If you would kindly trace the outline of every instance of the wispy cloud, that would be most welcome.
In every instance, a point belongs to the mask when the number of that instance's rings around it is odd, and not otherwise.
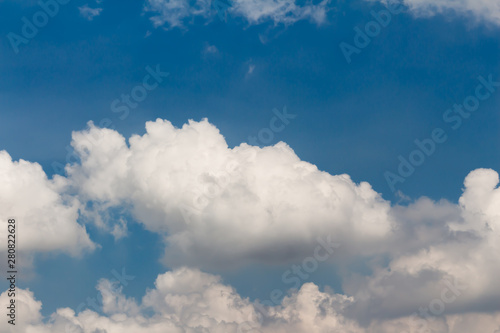
[[[247,74],[250,75],[252,74],[255,68],[255,65],[254,64],[250,64],[248,69]]]
[[[267,21],[277,24],[282,24],[289,25],[301,20],[309,20],[317,24],[321,24],[325,22],[330,0],[324,0],[317,4],[313,4],[309,1],[302,5],[298,5],[294,0],[234,0],[226,10],[226,14],[244,18],[249,24],[253,25],[263,23]],[[217,11],[211,3],[211,0],[198,0],[194,3],[191,3],[186,0],[148,0],[146,10],[154,14],[151,19],[156,27],[163,26],[167,28],[184,27],[187,22],[195,16],[203,17],[208,20],[212,19],[217,16]]]
[[[206,55],[211,54],[215,54],[219,53],[219,51],[215,45],[206,44],[203,50],[203,54]]]
[[[100,15],[102,11],[102,8],[92,8],[87,5],[89,4],[85,4],[85,5],[77,8],[79,9],[81,16],[82,16],[86,19],[90,21],[91,21],[96,17]]]

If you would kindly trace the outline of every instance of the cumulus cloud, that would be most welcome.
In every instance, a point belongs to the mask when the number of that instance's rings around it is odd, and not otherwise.
[[[333,176],[298,158],[291,148],[282,142],[270,147],[261,148],[244,144],[230,149],[216,127],[205,120],[198,122],[192,121],[180,128],[175,128],[169,121],[159,120],[146,123],[146,133],[142,136],[134,135],[128,141],[116,131],[98,128],[91,124],[87,130],[74,133],[72,143],[82,163],[67,167],[68,176],[82,201],[91,201],[104,210],[112,206],[129,206],[134,216],[150,230],[164,235],[167,243],[166,260],[169,265],[242,265],[249,262],[285,262],[303,258],[305,253],[311,254],[316,246],[318,237],[330,236],[333,241],[343,240],[342,252],[359,255],[378,253],[391,229],[390,203],[384,200],[366,183],[356,184],[346,175]]]
[[[460,15],[472,16],[478,20],[490,22],[496,24],[500,24],[500,3],[496,0],[417,0],[398,0],[396,1],[401,2],[408,6],[410,11],[419,16],[432,16],[438,14],[447,14],[452,13]],[[384,3],[391,2],[397,2],[394,0],[377,0]]]
[[[355,321],[345,318],[342,313],[352,302],[352,298],[328,292],[321,292],[317,286],[311,283],[305,284],[300,290],[292,292],[284,298],[280,305],[265,307],[241,297],[233,288],[223,283],[220,277],[185,267],[159,275],[155,283],[155,288],[147,291],[140,304],[134,300],[125,297],[120,290],[113,290],[108,280],[102,280],[98,287],[102,295],[104,314],[100,315],[88,309],[78,313],[68,308],[59,309],[44,321],[40,314],[41,304],[29,290],[19,290],[18,305],[23,311],[23,322],[16,324],[21,325],[23,332],[43,333],[94,332],[120,333],[165,332],[203,332],[226,333],[259,332],[263,333],[280,332],[331,332],[335,330],[345,332],[363,332]],[[3,321],[0,325],[2,332],[9,332],[7,324]],[[8,300],[5,292],[0,297],[3,304]]]
[[[165,119],[146,123],[146,134],[132,136],[128,141],[116,131],[98,128],[91,124],[87,130],[74,133],[72,143],[82,163],[67,167],[68,176],[81,201],[91,201],[102,211],[118,206],[129,207],[134,217],[147,228],[164,236],[166,244],[165,262],[172,267],[187,265],[212,268],[259,263],[282,263],[300,260],[313,254],[320,237],[329,236],[334,242],[341,243],[334,258],[338,264],[352,262],[354,257],[389,258],[388,264],[372,264],[373,273],[370,278],[345,274],[345,290],[352,295],[357,295],[356,311],[365,311],[367,318],[380,316],[396,317],[408,314],[437,292],[444,280],[481,281],[481,289],[470,288],[460,301],[446,308],[451,312],[461,311],[460,306],[482,300],[491,303],[487,298],[498,293],[493,277],[498,275],[500,263],[496,256],[500,224],[498,174],[492,170],[475,170],[465,179],[465,189],[458,205],[444,200],[437,202],[422,198],[407,206],[392,206],[366,183],[355,184],[347,175],[333,176],[298,158],[290,147],[283,143],[261,148],[242,144],[230,149],[216,127],[205,120],[199,122],[191,121],[178,129]],[[389,295],[394,300],[373,310],[372,306]],[[378,296],[373,290],[387,290]]]
[[[125,297],[120,290],[115,290],[109,281],[103,280],[98,284],[98,289],[102,295],[102,300],[104,313],[100,315],[93,311],[86,310],[76,314],[74,310],[67,308],[59,309],[43,322],[40,314],[41,302],[35,300],[31,291],[19,290],[17,298],[18,311],[22,311],[23,322],[15,323],[21,325],[22,332],[45,333],[92,332],[123,333],[162,332],[236,332],[239,325],[256,317],[255,309],[249,301],[240,297],[232,287],[222,284],[220,277],[204,273],[193,269],[181,268],[177,270],[159,275],[155,283],[155,288],[147,291],[141,303],[137,304],[135,300]],[[9,332],[9,325],[3,320],[0,324],[1,332]],[[8,301],[6,291],[0,297],[3,305]]]
[[[318,4],[312,4],[312,2],[307,2],[303,5],[299,5],[293,0],[234,0],[230,2],[219,0],[198,0],[194,1],[182,0],[148,0],[145,10],[154,13],[151,19],[155,26],[162,26],[166,25],[167,28],[184,27],[186,21],[191,20],[197,16],[207,19],[212,19],[217,15],[217,11],[223,11],[229,15],[242,17],[250,24],[259,24],[270,20],[276,24],[283,24],[287,25],[292,24],[300,20],[309,20],[314,22],[320,24],[325,22],[328,9],[329,0],[324,0]]]
[[[424,232],[414,229],[414,237],[420,240],[418,246],[411,244],[402,252],[403,246],[396,247],[392,254],[392,259],[387,267],[378,267],[370,277],[360,277],[345,282],[345,292],[355,296],[358,302],[351,312],[357,316],[361,314],[365,319],[400,317],[414,312],[421,316],[439,316],[443,314],[458,315],[473,312],[490,312],[499,311],[500,288],[496,279],[500,274],[500,257],[498,257],[500,240],[499,224],[500,220],[500,194],[498,173],[492,170],[479,169],[469,173],[464,182],[465,188],[458,205],[454,207],[449,204],[434,204],[427,200],[426,204],[420,202],[399,212],[400,215],[406,214],[417,220]]]
[[[68,308],[59,309],[44,321],[40,314],[41,304],[29,290],[18,290],[18,309],[23,311],[22,321],[17,322],[16,332],[35,333],[67,333],[71,332],[88,333],[92,332],[121,333],[209,332],[214,333],[321,333],[332,332],[361,333],[365,332],[382,333],[421,332],[421,325],[409,316],[392,320],[376,321],[366,327],[347,317],[344,312],[355,302],[355,298],[326,291],[321,291],[314,283],[306,283],[298,290],[290,292],[278,305],[266,307],[242,297],[231,287],[224,284],[219,276],[208,274],[195,269],[179,268],[179,269],[159,275],[155,283],[155,288],[147,291],[140,304],[111,288],[109,283],[104,280],[98,285],[104,304],[104,314],[99,314],[88,309],[78,313]],[[430,319],[426,326],[427,332],[452,333],[480,332],[493,333],[500,327],[500,313],[478,314],[453,315]],[[15,332],[4,320],[0,324],[1,332]],[[0,300],[4,305],[8,301],[6,292],[0,295]]]
[[[125,296],[107,280],[100,281],[97,287],[102,295],[103,315],[89,310],[78,313],[71,309],[60,309],[45,321],[39,314],[40,304],[29,291],[18,291],[29,315],[23,316],[27,332],[81,332],[262,332],[417,332],[421,331],[458,333],[476,331],[493,333],[500,329],[500,288],[496,280],[500,273],[500,193],[498,173],[490,169],[475,169],[465,178],[463,193],[457,204],[421,198],[405,206],[392,206],[366,183],[355,184],[347,175],[331,175],[302,160],[284,143],[262,148],[242,144],[231,149],[216,127],[206,120],[192,121],[178,129],[164,119],[146,123],[146,134],[131,136],[128,140],[114,130],[99,128],[90,123],[86,130],[73,133],[72,144],[81,162],[66,166],[67,176],[48,179],[39,165],[21,160],[15,163],[6,152],[0,152],[1,212],[8,212],[24,223],[26,250],[37,251],[61,250],[75,255],[94,246],[77,220],[79,208],[88,216],[98,216],[97,224],[120,238],[127,233],[124,221],[108,217],[109,208],[126,209],[149,230],[163,235],[166,243],[166,263],[177,269],[158,276],[154,289],[148,290],[140,302]],[[242,297],[218,277],[184,265],[211,267],[257,263],[281,264],[304,259],[314,253],[320,238],[326,236],[339,243],[337,262],[345,294],[336,294],[310,283],[288,293],[279,304],[265,306]],[[348,267],[369,257],[363,274],[353,274]]]
[[[4,315],[5,320],[0,321],[0,332],[26,332],[29,326],[35,325],[36,326],[43,326],[42,321],[43,317],[40,313],[42,303],[34,298],[34,294],[29,290],[17,289],[15,293],[15,316],[11,317]],[[5,291],[0,296],[1,303],[5,305],[5,308],[11,304],[10,301],[13,298],[9,296],[9,292],[12,296],[12,292]],[[14,320],[15,325],[9,324],[7,320]],[[11,313],[10,310],[6,310],[7,315]],[[22,313],[21,317],[18,313]]]
[[[14,161],[6,151],[0,151],[0,220],[5,221],[10,218],[14,218],[17,223],[16,237],[23,239],[16,243],[18,250],[28,254],[36,252],[63,251],[71,255],[78,255],[87,250],[92,250],[95,246],[89,238],[84,227],[78,223],[80,203],[75,197],[64,194],[67,188],[68,182],[64,177],[56,176],[52,179],[48,179],[40,165],[23,160]],[[0,239],[7,239],[7,228],[0,228]],[[5,251],[4,246],[0,251]]]

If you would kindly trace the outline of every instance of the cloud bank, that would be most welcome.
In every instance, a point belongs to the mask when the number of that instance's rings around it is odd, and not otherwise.
[[[140,303],[124,296],[121,292],[109,289],[109,283],[103,282],[97,287],[102,294],[103,313],[99,314],[91,310],[85,310],[79,313],[69,308],[60,308],[45,321],[40,314],[41,304],[29,290],[18,290],[18,306],[23,315],[17,325],[15,332],[35,333],[175,333],[187,332],[234,333],[284,333],[288,332],[303,333],[309,332],[316,333],[336,332],[357,333],[370,332],[374,333],[383,332],[387,333],[416,332],[463,333],[477,332],[494,333],[500,328],[500,313],[482,314],[449,315],[425,321],[425,331],[422,323],[409,316],[385,321],[375,321],[364,328],[345,314],[356,299],[328,291],[322,291],[313,283],[304,284],[300,289],[292,292],[282,300],[280,305],[265,307],[241,297],[233,288],[224,284],[218,276],[210,275],[194,269],[182,268],[159,275],[152,290],[148,290]],[[3,320],[0,324],[2,332],[14,332]],[[6,293],[1,293],[0,300],[3,304],[8,301]]]
[[[73,133],[72,144],[80,161],[66,166],[67,176],[48,179],[39,165],[21,160],[15,163],[5,151],[0,153],[2,212],[14,213],[20,223],[26,251],[64,251],[74,256],[94,247],[78,220],[94,216],[96,225],[112,233],[124,223],[106,215],[111,207],[128,210],[138,222],[165,238],[165,262],[175,269],[157,277],[155,289],[147,291],[141,303],[113,291],[110,283],[102,282],[97,286],[103,297],[103,313],[60,309],[45,321],[39,314],[40,304],[28,290],[19,292],[30,316],[24,316],[26,332],[61,332],[69,325],[74,332],[233,332],[284,332],[421,332],[495,332],[499,330],[500,290],[497,279],[500,273],[500,193],[498,172],[490,169],[474,169],[465,179],[463,192],[457,204],[443,200],[436,202],[424,197],[406,206],[391,205],[366,183],[355,184],[347,175],[331,175],[302,160],[284,143],[262,148],[242,144],[231,149],[216,127],[206,120],[192,121],[178,129],[164,119],[146,123],[146,133],[125,138],[114,130],[95,127],[91,122],[87,129]],[[326,236],[341,244],[335,255],[321,264],[339,267],[344,295],[327,289],[322,291],[313,283],[306,283],[276,304],[263,307],[242,297],[230,286],[224,285],[220,277],[202,272],[199,268],[236,267],[252,264],[283,265],[316,255],[318,240]],[[349,266],[365,260],[367,268],[364,274],[353,273]]]
[[[166,261],[170,266],[189,265],[240,265],[250,262],[280,263],[300,259],[303,253],[312,253],[317,244],[318,237],[330,236],[333,241],[344,240],[343,251],[360,255],[379,252],[391,230],[390,203],[384,200],[367,183],[355,184],[348,175],[333,176],[298,158],[291,148],[282,142],[270,147],[261,148],[244,144],[230,149],[217,128],[205,120],[198,122],[192,121],[180,128],[175,128],[169,121],[159,120],[146,123],[146,134],[132,136],[128,141],[114,130],[100,129],[91,124],[87,130],[74,133],[72,143],[82,162],[67,168],[68,175],[82,202],[91,201],[105,210],[113,206],[130,206],[133,214],[147,229],[164,235],[167,244]]]

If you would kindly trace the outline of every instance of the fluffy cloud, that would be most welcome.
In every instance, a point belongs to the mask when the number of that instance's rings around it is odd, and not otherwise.
[[[74,133],[72,143],[82,162],[67,168],[69,179],[83,201],[91,201],[104,212],[111,206],[129,206],[134,216],[150,230],[164,235],[167,246],[165,260],[171,266],[192,265],[202,267],[245,265],[251,262],[280,264],[301,260],[313,254],[318,244],[318,237],[330,236],[334,242],[342,242],[335,258],[337,263],[361,256],[390,259],[389,264],[372,264],[373,275],[369,278],[345,275],[345,290],[352,295],[357,295],[356,311],[366,312],[365,318],[382,316],[397,317],[410,313],[438,293],[444,280],[482,281],[481,290],[472,288],[455,305],[446,307],[449,312],[461,311],[460,306],[487,299],[489,295],[497,295],[493,277],[500,273],[493,263],[500,263],[496,257],[500,222],[498,183],[498,174],[492,170],[475,170],[465,179],[465,189],[458,205],[446,201],[434,202],[424,197],[406,207],[390,205],[366,183],[354,184],[347,175],[333,176],[298,158],[287,144],[281,143],[271,147],[262,148],[245,145],[229,148],[219,131],[206,120],[199,122],[190,121],[181,128],[176,128],[166,120],[146,123],[146,134],[132,136],[128,141],[114,130],[96,128],[91,123],[87,130]],[[394,298],[372,311],[372,306],[389,295]],[[374,290],[386,290],[378,295]],[[388,290],[400,290],[390,294]]]
[[[290,147],[281,142],[271,147],[260,148],[243,144],[234,148],[229,148],[219,130],[205,120],[198,122],[192,121],[177,129],[168,121],[158,120],[146,123],[146,134],[132,136],[127,144],[124,137],[112,130],[95,128],[91,123],[88,130],[74,133],[72,143],[82,162],[67,168],[68,176],[83,201],[92,201],[103,208],[120,205],[130,206],[134,216],[150,230],[165,235],[167,244],[166,259],[169,265],[221,265],[244,264],[248,262],[285,262],[303,258],[305,254],[312,254],[320,237],[330,236],[333,241],[343,240],[342,252],[359,255],[378,253],[391,230],[390,204],[382,199],[367,183],[356,184],[346,175],[333,176],[298,158]]]
[[[453,13],[461,15],[471,15],[478,20],[485,20],[496,24],[500,24],[500,3],[496,0],[416,0],[377,0],[384,3],[391,2],[401,2],[408,6],[410,11],[420,16],[431,16],[437,14],[442,14]]]
[[[109,283],[102,281],[97,289],[101,290],[105,313],[99,314],[88,309],[78,313],[68,308],[59,309],[44,321],[40,314],[41,304],[29,290],[19,290],[17,298],[18,311],[22,311],[15,332],[31,333],[161,333],[194,332],[213,333],[318,333],[335,332],[358,333],[381,333],[422,332],[422,327],[415,318],[407,317],[382,321],[374,321],[370,326],[362,327],[356,321],[346,317],[345,312],[356,301],[352,298],[326,291],[320,291],[318,287],[312,283],[305,284],[298,290],[292,292],[282,300],[281,304],[269,307],[264,307],[241,297],[233,288],[222,283],[220,277],[204,273],[196,269],[181,268],[158,276],[154,289],[147,291],[140,304],[111,289]],[[452,333],[480,332],[493,333],[500,328],[500,313],[480,314],[451,315],[429,320],[426,324],[427,332]],[[2,332],[14,332],[4,320],[0,324]],[[2,305],[9,301],[5,292],[0,297]]]
[[[430,235],[424,239],[418,231],[414,233],[416,239],[421,239],[419,246],[411,245],[405,249],[401,245],[392,252],[392,259],[387,267],[378,267],[372,276],[349,280],[345,285],[345,291],[355,296],[359,303],[352,308],[352,315],[361,316],[366,319],[399,317],[415,312],[421,315],[439,316],[443,314],[461,314],[475,312],[488,312],[499,311],[500,287],[497,282],[497,278],[500,274],[500,258],[498,254],[500,250],[500,194],[498,174],[494,170],[478,169],[466,176],[464,192],[459,201],[459,205],[454,208],[448,204],[417,203],[399,212],[400,216],[406,214],[416,220],[419,225],[426,225],[424,234]]]
[[[15,244],[24,253],[56,251],[62,251],[76,256],[86,250],[92,250],[95,246],[90,240],[84,227],[77,223],[79,212],[80,202],[73,197],[63,194],[67,188],[67,179],[57,176],[49,180],[39,164],[22,160],[13,161],[8,153],[0,150],[0,221],[6,221],[10,218],[16,219],[17,223],[16,237],[23,239]],[[7,228],[0,228],[0,239],[7,239]],[[4,246],[0,251],[5,251]]]
[[[140,304],[136,304],[135,300],[126,298],[120,291],[113,290],[109,282],[103,279],[98,287],[102,295],[104,314],[99,314],[90,310],[85,310],[77,314],[70,308],[59,309],[43,322],[40,314],[41,302],[35,300],[31,291],[19,290],[17,302],[19,311],[23,310],[23,322],[18,322],[17,332],[36,333],[68,333],[72,332],[85,333],[105,332],[109,333],[182,332],[238,333],[305,332],[331,332],[336,329],[345,332],[362,332],[361,328],[352,320],[346,318],[341,314],[353,300],[346,296],[320,291],[316,285],[309,283],[284,298],[282,304],[272,307],[264,307],[243,298],[231,287],[223,284],[220,277],[204,273],[198,270],[184,267],[158,276],[154,289],[147,291]],[[0,324],[3,332],[8,332],[8,325],[3,320]],[[8,301],[6,292],[0,296],[2,304]]]
[[[4,320],[0,324],[1,332],[52,333],[93,333],[97,332],[118,333],[213,332],[225,333],[237,331],[238,326],[257,316],[252,304],[246,299],[241,298],[234,289],[221,283],[220,277],[187,268],[180,269],[160,275],[157,279],[153,290],[148,290],[140,305],[136,304],[135,300],[127,298],[119,290],[113,289],[109,281],[103,280],[99,283],[98,288],[102,295],[103,311],[102,315],[90,310],[86,310],[76,314],[74,310],[67,308],[59,309],[44,322],[40,314],[41,302],[35,300],[31,291],[19,290],[16,298],[18,311],[22,311],[22,322],[16,322],[16,330],[9,330],[9,325]],[[1,304],[7,304],[8,299],[6,291],[0,297]]]
[[[272,21],[276,24],[292,24],[300,20],[311,20],[320,25],[325,21],[329,0],[324,0],[316,5],[309,2],[303,5],[299,5],[293,0],[236,0],[232,1],[220,0],[198,0],[194,1],[182,0],[148,0],[146,10],[155,14],[151,19],[155,26],[162,26],[168,24],[167,28],[183,27],[186,20],[198,16],[208,19],[214,18],[218,10],[221,17],[225,16],[226,12],[230,15],[243,17],[250,24],[259,24],[265,21]]]
[[[42,302],[35,300],[33,293],[29,290],[18,289],[15,293],[15,318],[12,318],[5,315],[0,322],[0,331],[6,333],[23,332],[27,332],[29,326],[43,326],[42,320],[43,318],[40,312],[42,306]],[[1,305],[5,305],[5,308],[11,304],[10,301],[13,297],[9,297],[9,292],[5,291],[0,296]],[[10,324],[6,321],[14,319],[15,325]],[[6,314],[10,314],[10,310],[6,310]],[[22,315],[18,314],[22,313]]]
[[[407,206],[393,206],[385,201],[366,183],[354,184],[347,175],[332,176],[299,159],[285,143],[279,143],[271,147],[261,148],[245,145],[229,148],[218,130],[206,120],[199,122],[190,121],[181,128],[176,128],[166,120],[146,123],[146,134],[132,136],[128,141],[115,131],[97,128],[91,124],[87,130],[74,133],[72,143],[81,158],[81,163],[67,167],[68,176],[82,201],[91,200],[104,210],[111,206],[125,205],[130,208],[134,216],[149,229],[164,235],[167,243],[166,257],[168,264],[175,266],[186,264],[209,267],[252,262],[280,263],[299,260],[313,253],[319,236],[328,235],[341,243],[339,265],[352,262],[352,255],[371,257],[371,274],[362,276],[343,271],[344,291],[353,297],[342,310],[342,319],[325,318],[325,323],[352,321],[364,329],[406,318],[408,328],[422,324],[418,317],[429,315],[424,322],[440,331],[453,318],[473,312],[493,313],[500,310],[496,301],[500,294],[495,278],[500,274],[498,252],[500,221],[500,199],[497,172],[481,168],[470,173],[464,181],[465,188],[458,205],[444,200],[437,202],[422,198]],[[163,305],[172,310],[173,303]]]
[[[20,324],[27,332],[74,332],[85,333],[108,332],[306,332],[440,332],[458,333],[476,331],[493,333],[500,329],[500,288],[496,280],[500,273],[500,193],[498,172],[488,169],[475,169],[465,179],[463,193],[457,204],[421,198],[407,206],[391,206],[366,183],[356,184],[346,175],[333,176],[298,158],[284,142],[264,149],[243,144],[230,149],[218,130],[206,120],[189,122],[179,129],[164,119],[146,123],[146,133],[126,139],[114,130],[97,128],[91,122],[88,129],[73,133],[72,145],[82,162],[66,166],[67,177],[47,178],[39,165],[25,161],[13,162],[7,153],[0,152],[2,212],[9,212],[25,223],[28,251],[60,250],[75,254],[93,246],[83,228],[77,222],[79,210],[89,201],[86,214],[102,217],[98,225],[114,233],[124,222],[105,218],[110,207],[129,209],[135,218],[147,228],[165,237],[167,263],[179,268],[158,276],[154,289],[148,290],[140,303],[116,291],[110,281],[102,280],[97,287],[102,295],[103,314],[88,310],[78,313],[71,309],[60,309],[45,321],[40,316],[40,304],[29,291],[19,290],[19,303],[25,313]],[[212,270],[218,265],[296,262],[314,253],[319,237],[328,236],[342,244],[338,251],[344,260],[338,261],[345,295],[321,290],[310,282],[289,293],[279,304],[265,307],[243,298],[231,287],[223,284],[221,278],[183,265],[209,266]],[[369,258],[364,275],[354,274],[349,269],[353,256]]]

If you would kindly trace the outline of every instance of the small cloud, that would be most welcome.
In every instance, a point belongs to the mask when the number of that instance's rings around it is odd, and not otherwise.
[[[319,25],[327,22],[327,13],[331,7],[330,0],[317,0],[322,2],[315,4],[309,1],[299,4],[294,0],[195,0],[191,1],[185,0],[147,0],[145,8],[145,12],[153,12],[153,17],[150,18],[155,27],[166,25],[167,29],[178,27],[183,29],[185,22],[193,22],[193,17],[201,17],[210,22],[216,14],[222,21],[226,21],[227,12],[230,11],[232,15],[243,18],[251,25],[256,25],[271,21],[274,22],[274,26],[281,24],[287,26],[291,25],[298,21],[308,20]]]
[[[102,8],[92,8],[88,6],[88,4],[83,5],[85,6],[78,7],[79,10],[81,15],[86,19],[90,21],[92,21],[94,17],[98,16],[101,14],[102,10]]]
[[[250,63],[248,70],[247,75],[251,75],[253,72],[255,68],[255,65],[251,64]]]
[[[207,43],[203,51],[203,54],[207,55],[208,54],[217,54],[219,51],[216,46],[208,44]]]
[[[126,221],[122,219],[120,219],[117,224],[115,224],[111,233],[114,237],[115,241],[116,241],[127,236],[128,234],[128,230]]]
[[[247,67],[245,75],[245,80],[248,80],[253,74],[256,67],[252,59],[250,59],[242,65],[247,66]],[[244,66],[243,69],[245,68]]]
[[[397,204],[401,203],[402,202],[410,202],[411,200],[411,198],[403,193],[402,191],[398,190],[395,194],[396,198],[398,198]]]

